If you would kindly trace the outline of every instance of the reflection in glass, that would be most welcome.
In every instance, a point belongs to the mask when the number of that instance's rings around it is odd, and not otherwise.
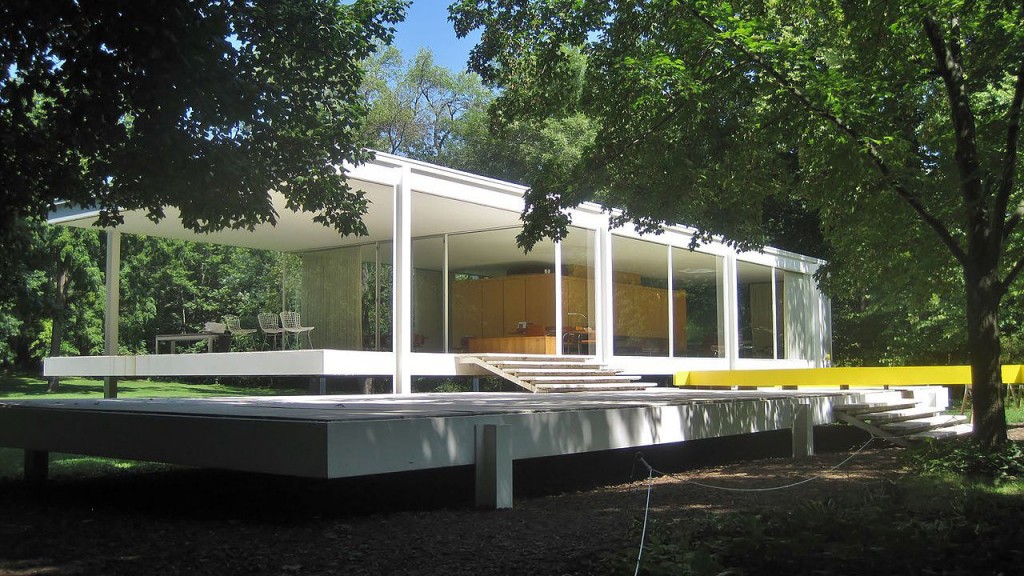
[[[594,270],[596,247],[596,239],[593,231],[571,226],[567,237],[561,241],[562,261],[562,329],[561,342],[563,354],[582,355],[592,355],[596,353],[596,308]]]
[[[744,358],[770,359],[775,357],[776,333],[774,312],[773,285],[773,268],[765,266],[739,261],[737,267],[739,349],[738,356]]]
[[[392,242],[385,242],[363,246],[361,250],[362,260],[362,350],[388,351],[392,350],[392,302],[393,269],[391,264],[392,254]]]
[[[443,278],[444,256],[444,237],[414,239],[412,243],[412,351],[417,352],[444,352],[444,287]]]
[[[614,321],[613,347],[615,355],[652,356],[669,356],[669,324],[667,254],[665,245],[613,235],[612,240],[613,298]]]
[[[672,248],[672,259],[674,300],[673,305],[673,356],[710,357],[726,357],[725,335],[722,329],[724,314],[723,284],[724,272],[724,258],[680,248]]]
[[[453,352],[556,354],[558,338],[555,332],[555,299],[554,244],[550,242],[539,243],[529,254],[524,254],[514,239],[520,228],[507,228],[495,230],[448,235],[449,276],[449,349]]]

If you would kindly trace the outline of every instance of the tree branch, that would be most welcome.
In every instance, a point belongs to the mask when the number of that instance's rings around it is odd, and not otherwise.
[[[998,288],[1000,297],[1005,294],[1020,275],[1023,270],[1024,272],[1024,258],[1017,261],[1003,280]]]
[[[980,205],[983,199],[981,180],[980,161],[977,154],[976,131],[973,112],[968,98],[960,56],[960,48],[955,41],[951,46],[945,42],[939,24],[930,15],[923,18],[922,23],[933,52],[940,75],[943,79],[950,106],[950,116],[954,126],[954,135],[956,146],[955,157],[961,177],[961,191],[970,210],[984,209]],[[955,18],[952,25],[955,37],[958,26]],[[1002,221],[1003,215],[999,213],[998,218]]]
[[[745,56],[758,66],[806,110],[830,123],[838,130],[862,146],[862,149],[894,191],[939,237],[942,242],[961,264],[966,264],[968,259],[966,253],[945,225],[924,206],[919,197],[901,183],[875,143],[863,136],[854,128],[837,115],[817,104],[785,75],[769,62],[731,37],[722,37],[720,28],[709,18],[699,11],[693,3],[684,3],[685,7],[691,15],[710,29],[732,48]]]
[[[1002,173],[997,191],[997,215],[1001,217],[1006,213],[1014,183],[1017,166],[1017,159],[1021,128],[1022,107],[1024,107],[1024,58],[1023,56],[1016,75],[1014,95],[1009,108],[1006,147]],[[1003,237],[1008,237],[1014,230],[1024,216],[1024,203],[1023,201],[1007,220],[1003,228]]]

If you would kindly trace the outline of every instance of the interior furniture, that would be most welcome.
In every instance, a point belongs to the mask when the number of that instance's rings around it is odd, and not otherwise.
[[[301,335],[305,333],[310,348],[312,348],[312,344],[310,332],[315,328],[312,326],[303,326],[299,312],[291,311],[284,311],[280,312],[281,326],[284,332],[285,341],[281,344],[284,349],[288,334],[294,334],[296,338],[296,345],[301,347]]]
[[[231,334],[233,338],[246,337],[251,338],[253,333],[257,331],[256,329],[242,328],[238,316],[234,315],[224,315],[223,319],[226,326],[226,330]]]
[[[212,333],[197,333],[195,334],[169,334],[157,335],[155,338],[155,344],[154,353],[160,354],[160,344],[163,342],[169,343],[169,353],[176,354],[176,344],[179,342],[194,342],[204,340],[207,342],[207,352],[214,352],[214,342],[223,335]]]
[[[538,336],[515,335],[502,337],[468,338],[468,353],[497,353],[520,354],[541,354],[552,355],[556,354],[559,339],[555,336]]]
[[[456,280],[450,284],[450,322],[451,342],[458,343],[464,339],[477,340],[475,347],[500,344],[500,340],[486,340],[514,336],[521,321],[543,327],[555,326],[555,275],[551,273],[538,274],[518,274],[487,278]],[[651,348],[663,349],[667,356],[670,327],[678,349],[686,349],[686,291],[674,290],[670,296],[668,289],[644,284],[643,278],[636,274],[616,273],[613,285],[614,297],[614,338],[632,343],[621,352],[640,354]],[[594,286],[587,269],[582,267],[562,276],[562,324],[578,335],[564,338],[565,352],[587,354],[596,341],[593,329],[578,322],[594,307]],[[668,300],[673,298],[674,322],[669,326]],[[470,350],[470,352],[500,352],[496,350]]]
[[[282,350],[284,346],[283,337],[284,331],[280,324],[279,315],[271,313],[259,313],[257,317],[259,326],[263,334],[263,348],[266,349],[267,338],[269,337],[271,341],[271,347],[276,348],[276,339],[280,337],[282,341]]]

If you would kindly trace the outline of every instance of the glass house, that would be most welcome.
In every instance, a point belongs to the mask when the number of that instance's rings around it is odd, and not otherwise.
[[[679,371],[815,367],[827,364],[831,342],[829,302],[812,280],[821,260],[775,249],[740,253],[719,242],[689,250],[692,229],[669,225],[660,236],[640,235],[630,227],[609,228],[610,215],[597,205],[583,205],[572,211],[570,233],[562,242],[543,242],[526,255],[516,246],[525,189],[521,186],[378,152],[374,161],[345,170],[351,185],[363,191],[370,202],[366,237],[343,237],[311,221],[312,215],[286,210],[283,199],[273,193],[279,224],[199,235],[183,228],[172,209],[161,223],[150,222],[143,213],[126,213],[124,224],[109,233],[107,335],[116,342],[118,261],[117,242],[121,234],[140,234],[296,253],[302,260],[301,316],[303,324],[313,326],[312,349],[178,355],[159,354],[46,359],[44,372],[49,375],[112,376],[234,375],[389,376],[395,393],[410,393],[413,377],[474,374],[460,358],[477,355],[585,356],[614,369],[645,376],[670,375]],[[84,227],[93,225],[96,212],[65,207],[52,214],[51,223]]]

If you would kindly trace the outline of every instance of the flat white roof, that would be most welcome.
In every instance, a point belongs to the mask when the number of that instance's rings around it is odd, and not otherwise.
[[[370,205],[363,219],[369,235],[361,237],[342,237],[332,229],[312,222],[312,213],[287,210],[284,197],[275,191],[269,193],[278,221],[276,226],[261,225],[252,230],[226,230],[205,234],[198,234],[183,227],[176,209],[168,208],[164,219],[157,223],[150,221],[142,210],[124,212],[124,224],[117,228],[125,233],[287,252],[301,252],[393,240],[393,190],[405,170],[409,176],[408,183],[412,192],[412,238],[519,226],[527,187],[376,151],[375,159],[363,165],[346,168],[346,174],[352,187],[363,191]],[[87,228],[93,226],[99,211],[63,207],[51,214],[50,223]],[[617,211],[608,212],[595,203],[585,203],[571,211],[574,224],[591,229]],[[812,266],[824,263],[818,259],[767,247],[760,253],[740,254],[742,260],[765,261],[779,258]],[[640,237],[651,242],[686,247],[692,229],[681,225],[665,226],[666,235]],[[489,261],[512,260],[522,257],[519,249],[512,245],[504,248],[510,255],[495,254],[493,245],[486,250]],[[724,245],[705,246],[701,251],[722,252]],[[628,228],[615,233],[634,235]]]

